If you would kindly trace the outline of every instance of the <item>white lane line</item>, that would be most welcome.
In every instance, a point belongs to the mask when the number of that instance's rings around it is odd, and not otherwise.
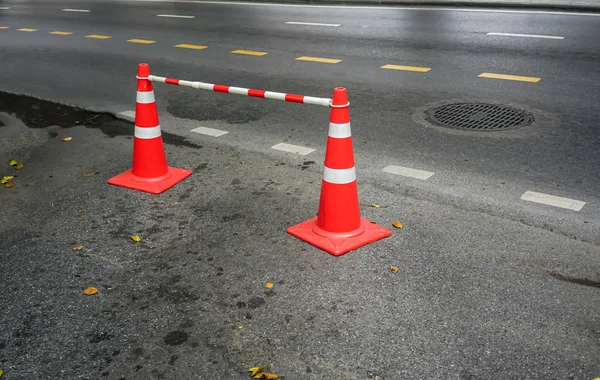
[[[504,13],[527,14],[560,15],[581,16],[600,17],[600,13],[569,12],[551,11],[504,10],[490,9],[450,8],[452,7],[406,7],[398,6],[394,7],[390,6],[352,6],[330,5],[287,4],[279,3],[262,3],[258,2],[254,3],[247,2],[231,1],[232,2],[201,0],[130,0],[128,1],[151,2],[207,4],[211,5],[215,4],[219,5],[236,6],[253,6],[276,7],[322,8],[329,9],[338,9],[395,10],[422,11],[441,11],[491,13]]]
[[[62,9],[62,11],[67,12],[77,12],[86,13],[91,12],[91,10],[83,9],[70,9],[66,8],[68,9]]]
[[[157,17],[161,17],[176,18],[180,18],[191,19],[195,18],[195,16],[183,15],[176,15],[162,14],[158,14]]]
[[[551,39],[563,40],[565,37],[559,36],[541,35],[525,34],[521,34],[505,33],[489,32],[491,33],[487,33],[487,35],[500,36],[517,37],[536,38]]]
[[[228,133],[227,131],[223,131],[221,130],[203,127],[197,127],[199,128],[192,129],[191,132],[193,132],[201,134],[215,137],[219,137]]]
[[[0,10],[8,10],[11,8],[9,7],[0,7]]]
[[[382,171],[388,173],[402,176],[409,177],[422,180],[426,180],[435,174],[435,173],[426,171],[399,166],[389,165],[382,169]]]
[[[308,148],[300,146],[283,143],[279,143],[271,147],[273,149],[287,152],[294,153],[301,155],[306,155],[311,153],[315,151],[315,149]]]
[[[522,201],[523,200],[534,202],[548,205],[576,211],[580,211],[587,202],[584,202],[567,198],[559,197],[547,194],[529,191],[526,191],[521,197]]]
[[[342,25],[340,24],[333,24],[323,23],[303,22],[298,22],[288,21],[290,22],[285,22],[285,24],[292,25],[300,25],[317,26],[336,27],[338,27]]]
[[[126,110],[128,111],[119,112],[119,115],[125,116],[125,117],[133,119],[135,118],[135,111],[131,110]]]

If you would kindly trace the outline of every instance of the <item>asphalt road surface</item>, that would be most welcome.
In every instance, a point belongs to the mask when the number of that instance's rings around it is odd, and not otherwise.
[[[196,168],[192,179],[153,202],[151,197],[115,189],[98,192],[108,177],[130,164],[130,142],[123,136],[105,139],[107,129],[118,136],[131,131],[131,124],[103,118],[89,128],[80,127],[71,109],[42,125],[51,106],[3,95],[0,110],[17,116],[3,115],[2,161],[18,155],[38,185],[2,189],[2,272],[3,331],[0,336],[0,363],[7,379],[50,378],[183,378],[243,378],[245,368],[266,362],[287,379],[520,378],[591,379],[600,375],[600,237],[598,76],[600,15],[517,11],[331,7],[130,1],[0,1],[0,89],[114,114],[127,120],[135,106],[135,75],[138,62],[148,62],[154,75],[330,98],[334,86],[348,87],[361,200],[388,205],[386,209],[363,208],[366,216],[383,225],[400,218],[407,226],[386,240],[336,260],[287,236],[284,228],[315,214],[328,124],[327,108],[154,84],[163,131],[179,149],[169,145],[174,165]],[[424,110],[456,101],[514,106],[533,115],[533,124],[519,129],[490,132],[456,130],[432,125],[424,118]],[[108,278],[106,307],[88,305],[79,297],[80,286]],[[41,128],[56,124],[69,128],[87,143],[70,150]],[[150,243],[134,250],[123,241],[137,230],[149,235]],[[59,256],[84,239],[92,254],[67,258]],[[181,352],[168,343],[182,331],[191,337]],[[272,149],[279,142],[302,147],[305,155]],[[272,277],[284,290],[263,294],[262,285]],[[95,210],[91,221],[79,222],[78,208]],[[217,137],[191,131],[199,127],[228,132]],[[101,342],[102,350],[86,352],[81,336],[94,344]],[[64,174],[61,181],[41,180],[47,171]],[[88,170],[101,172],[82,184],[81,175]],[[385,268],[399,263],[401,270],[394,278]],[[59,279],[69,278],[70,294]],[[251,168],[239,162],[259,162]]]

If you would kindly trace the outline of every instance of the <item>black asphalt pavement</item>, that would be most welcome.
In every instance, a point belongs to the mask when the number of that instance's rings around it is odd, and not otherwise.
[[[599,347],[600,284],[597,280],[598,246],[517,221],[406,196],[399,202],[396,193],[362,181],[359,190],[362,203],[377,203],[385,208],[360,207],[362,215],[389,228],[394,219],[405,223],[388,238],[336,258],[286,234],[285,228],[316,215],[321,172],[316,164],[298,157],[277,157],[192,137],[186,139],[164,132],[165,148],[170,165],[194,170],[192,176],[159,196],[107,185],[106,180],[131,166],[132,125],[105,115],[95,115],[23,97],[0,96],[1,117],[0,144],[4,155],[25,165],[19,171],[2,161],[0,175],[16,175],[13,188],[1,188],[0,239],[0,303],[0,367],[6,379],[248,379],[247,369],[261,364],[284,379],[573,379],[593,380],[600,372]],[[97,295],[83,295],[84,288],[97,287]],[[142,239],[138,244],[129,239],[132,234]]]
[[[0,368],[8,379],[53,378],[220,378],[243,378],[246,367],[266,363],[287,379],[411,379],[415,378],[590,379],[600,376],[599,284],[600,280],[600,124],[599,107],[600,14],[515,10],[384,7],[352,7],[153,1],[0,1],[0,90],[108,113],[85,115],[66,108],[50,118],[54,106],[3,94],[0,105],[4,127],[0,127],[0,163],[13,158],[26,162],[15,188],[1,189],[0,325]],[[170,160],[177,166],[195,169],[189,180],[158,198],[107,186],[106,179],[130,165],[132,126],[120,112],[135,110],[136,70],[139,62],[148,62],[154,75],[330,98],[334,86],[348,87],[360,200],[388,205],[385,209],[364,208],[365,215],[385,225],[398,218],[408,226],[384,241],[335,259],[284,234],[286,227],[315,215],[329,120],[326,108],[155,84],[156,99]],[[533,124],[522,129],[494,132],[461,131],[430,125],[423,113],[430,108],[452,102],[485,102],[516,107],[534,116]],[[520,199],[527,191],[562,197],[563,208]],[[389,164],[429,172],[427,180],[395,175],[381,170]],[[316,150],[304,156],[271,149],[282,142]],[[219,138],[191,132],[199,126],[229,132]],[[68,145],[52,135],[68,133],[52,125],[65,126],[78,142]],[[101,283],[99,297],[82,298],[81,288]],[[164,342],[180,335],[182,330],[188,339],[179,347]],[[483,73],[509,75],[511,80],[478,77]],[[132,246],[127,236],[139,233],[144,243]],[[275,291],[265,293],[264,282],[273,279]],[[299,56],[333,60],[328,62],[302,61]],[[202,49],[179,49],[178,44],[193,44]],[[79,243],[92,252],[71,252]],[[398,263],[401,271],[393,275],[387,268]],[[237,49],[267,54],[232,54]],[[383,65],[399,65],[402,70],[383,70]],[[6,166],[0,176],[15,170]]]

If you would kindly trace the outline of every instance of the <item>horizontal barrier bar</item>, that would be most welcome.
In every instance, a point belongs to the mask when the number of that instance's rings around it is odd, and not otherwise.
[[[307,104],[318,105],[327,107],[331,106],[332,99],[328,98],[320,98],[294,94],[290,94],[260,90],[243,88],[216,84],[211,84],[202,82],[181,80],[172,78],[167,78],[153,75],[149,75],[147,79],[152,82],[156,82],[188,87],[204,90],[242,95],[261,98],[280,100],[291,102]],[[147,78],[138,78],[142,80]]]

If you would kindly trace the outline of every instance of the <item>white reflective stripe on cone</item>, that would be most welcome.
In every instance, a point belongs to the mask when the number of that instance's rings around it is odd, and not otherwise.
[[[161,136],[161,132],[160,125],[159,125],[155,127],[141,127],[135,126],[134,136],[137,138],[144,139],[152,139]]]
[[[347,184],[352,182],[356,180],[356,176],[355,167],[348,169],[333,169],[326,167],[324,169],[323,181],[334,184]]]
[[[333,123],[330,122],[329,129],[329,137],[336,138],[346,138],[351,137],[351,130],[350,123],[341,124]]]
[[[155,99],[153,91],[145,92],[138,91],[137,93],[136,100],[137,103],[147,104],[154,103]]]

